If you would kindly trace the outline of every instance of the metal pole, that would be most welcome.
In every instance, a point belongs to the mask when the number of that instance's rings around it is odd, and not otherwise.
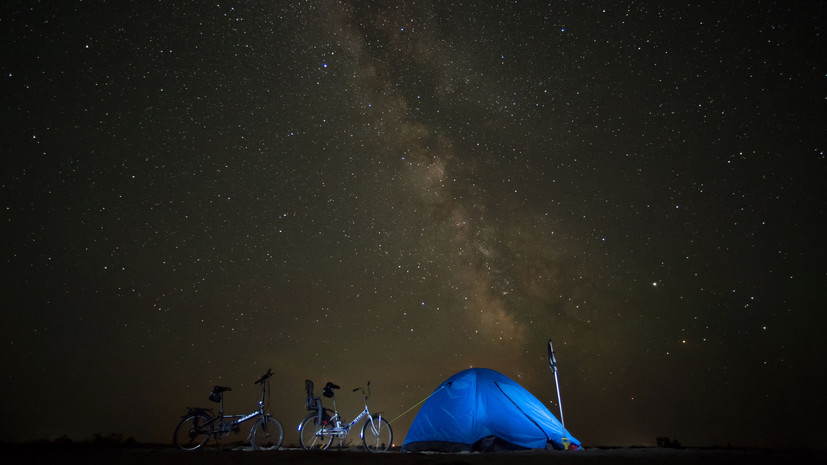
[[[563,430],[563,433],[567,439],[567,432],[565,428],[562,405],[560,389],[558,375],[557,364],[552,345],[552,342],[549,338],[548,347],[549,357],[549,361],[550,369],[553,371],[554,375],[558,399],[558,404],[560,411],[560,419]]]
[[[564,434],[566,434],[565,425],[563,414],[561,398],[559,383],[557,371],[555,370],[554,372],[555,380],[557,391],[559,410],[560,408],[560,416],[561,424],[563,428]]]

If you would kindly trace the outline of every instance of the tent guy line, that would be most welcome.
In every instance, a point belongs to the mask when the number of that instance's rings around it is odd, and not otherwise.
[[[388,422],[392,424],[392,423],[408,413],[415,408],[425,402],[431,397],[441,390],[446,386],[442,385],[436,390],[418,402],[390,421]]]

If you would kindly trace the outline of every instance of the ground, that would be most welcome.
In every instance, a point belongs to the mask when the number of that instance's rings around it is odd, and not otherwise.
[[[357,450],[308,452],[292,449],[269,452],[252,452],[227,449],[184,452],[167,446],[116,448],[73,447],[66,448],[25,446],[4,446],[4,454],[12,460],[8,463],[77,465],[108,464],[131,465],[135,464],[170,465],[270,465],[274,464],[319,465],[409,465],[413,464],[436,465],[484,465],[491,464],[524,465],[559,463],[579,465],[666,464],[692,464],[715,465],[748,463],[752,465],[760,464],[827,463],[827,451],[780,451],[749,449],[676,449],[654,448],[593,448],[575,452],[543,451],[450,454],[432,453],[406,453],[392,452],[373,454]]]

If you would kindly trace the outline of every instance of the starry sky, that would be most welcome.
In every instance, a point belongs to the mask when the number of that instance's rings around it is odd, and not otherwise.
[[[253,382],[272,367],[270,409],[286,427],[286,444],[297,443],[295,428],[304,416],[304,379],[341,384],[337,405],[347,418],[362,407],[353,389],[371,380],[373,409],[386,412],[400,444],[417,410],[402,415],[453,373],[469,367],[489,367],[515,379],[558,414],[554,377],[548,367],[546,342],[555,341],[566,427],[586,445],[652,445],[664,435],[688,445],[819,446],[825,434],[827,259],[825,251],[825,117],[824,2],[482,1],[131,1],[4,1],[1,8],[3,97],[0,190],[3,307],[0,334],[4,413],[3,440],[21,441],[120,433],[143,442],[168,442],[187,405],[211,406],[206,397],[215,383],[233,387],[225,402],[228,411],[251,412],[260,392]]]

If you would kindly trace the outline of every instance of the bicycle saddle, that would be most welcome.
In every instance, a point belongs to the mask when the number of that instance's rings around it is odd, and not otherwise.
[[[324,388],[323,393],[324,396],[330,398],[334,397],[333,389],[340,389],[340,386],[336,385],[331,382],[328,382]]]
[[[213,391],[216,392],[220,393],[222,392],[229,391],[232,389],[229,387],[225,387],[216,385],[215,387],[214,385]]]

